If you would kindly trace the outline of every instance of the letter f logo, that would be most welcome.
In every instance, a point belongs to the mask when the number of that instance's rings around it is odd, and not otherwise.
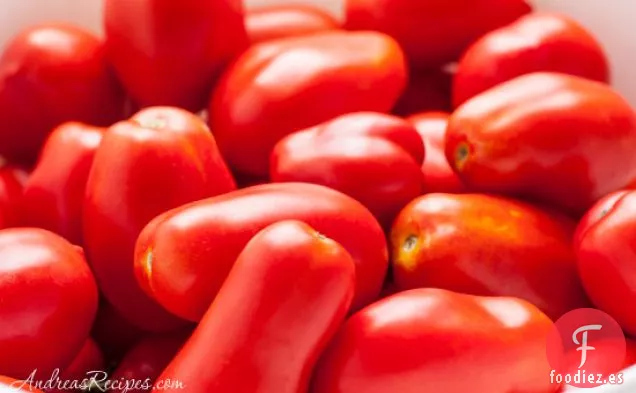
[[[577,349],[577,351],[581,351],[581,362],[578,368],[580,369],[586,363],[587,351],[590,350],[595,350],[595,347],[589,346],[587,345],[588,341],[588,331],[593,330],[601,330],[603,325],[585,325],[575,330],[572,336],[572,339],[575,344],[580,345]],[[582,333],[582,339],[580,343],[577,337],[579,333]]]

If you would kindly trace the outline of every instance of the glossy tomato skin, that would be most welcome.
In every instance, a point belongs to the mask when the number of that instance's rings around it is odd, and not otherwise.
[[[22,226],[23,214],[22,208],[24,185],[29,175],[24,169],[11,165],[2,165],[0,162],[0,229]]]
[[[68,392],[81,393],[82,389],[75,389],[69,388],[69,385],[74,384],[74,381],[81,385],[84,380],[88,386],[91,377],[95,375],[98,379],[99,375],[94,374],[103,372],[105,369],[104,359],[101,350],[92,338],[88,337],[81,349],[76,355],[74,359],[59,375],[59,380],[57,380],[51,389],[45,389],[45,393],[57,393]]]
[[[332,16],[319,8],[307,5],[295,5],[278,5],[260,8],[255,9],[246,13],[245,18],[245,26],[250,43],[254,44],[277,39],[309,35],[322,32],[339,29],[339,22]]]
[[[636,180],[636,115],[626,100],[605,84],[570,75],[543,72],[524,75],[499,85],[471,99],[455,111],[450,118],[446,136],[446,155],[453,168],[468,187],[482,191],[522,196],[559,207],[573,214],[582,214],[595,202],[606,194],[626,187]]]
[[[270,179],[275,182],[304,182],[324,185],[342,192],[359,201],[370,210],[384,227],[389,228],[394,218],[405,205],[420,194],[422,189],[421,166],[425,155],[423,143],[415,127],[405,120],[389,115],[371,112],[358,112],[340,116],[312,128],[291,134],[277,143],[272,153],[270,167]]]
[[[479,297],[430,288],[402,292],[379,301],[358,312],[346,322],[319,361],[312,383],[312,393],[394,393],[447,392],[506,393],[517,391],[519,387],[528,392],[555,392],[559,386],[550,382],[550,369],[545,354],[545,344],[552,325],[550,319],[530,304],[520,299],[501,297]],[[498,373],[496,379],[483,378],[494,370]]]
[[[99,38],[88,31],[76,26],[65,24],[42,24],[23,30],[11,40],[0,58],[0,145],[0,154],[12,162],[30,165],[36,161],[40,148],[53,128],[66,121],[79,121],[101,126],[106,126],[120,119],[123,113],[124,94],[106,58],[103,43]]]
[[[592,227],[608,213],[616,204],[624,196],[630,192],[629,190],[621,190],[608,194],[595,203],[583,216],[579,221],[573,240],[573,245],[576,247],[582,239],[586,231]]]
[[[445,112],[434,111],[418,113],[407,118],[415,127],[422,139],[425,147],[426,156],[421,168],[423,176],[423,193],[461,193],[466,191],[466,188],[448,162],[445,153],[445,135],[450,114]]]
[[[626,333],[632,336],[636,335],[636,315],[632,306],[636,300],[636,262],[636,251],[633,246],[636,242],[636,191],[631,191],[621,197],[607,213],[588,228],[575,246],[579,272],[584,286],[592,301],[598,308],[612,316],[621,326]]]
[[[20,392],[39,393],[43,393],[42,391],[33,387],[29,386],[29,382],[25,381],[21,379],[15,379],[8,377],[0,376],[0,391],[5,392]]]
[[[108,55],[125,87],[136,103],[142,107],[164,105],[178,106],[193,111],[202,109],[219,75],[231,59],[247,47],[247,36],[243,20],[241,0],[185,0],[176,2],[171,0],[106,0],[104,8],[104,25]]]
[[[112,305],[102,298],[100,302],[93,326],[92,325],[91,335],[102,350],[104,357],[105,363],[109,365],[118,364],[125,354],[146,335],[146,332],[134,325],[121,315]]]
[[[138,112],[130,120],[118,123],[109,128],[96,152],[86,188],[83,219],[83,235],[89,259],[105,297],[129,320],[145,330],[160,332],[173,329],[184,322],[169,314],[143,292],[135,279],[132,266],[135,241],[145,225],[158,214],[185,203],[234,190],[236,186],[208,128],[196,115],[181,109],[170,107],[152,107]]]
[[[571,249],[571,242],[576,223],[572,220],[555,212],[542,210],[529,204],[502,197],[477,194],[440,194],[427,194],[411,202],[398,216],[391,231],[391,242],[394,280],[399,289],[408,289],[422,287],[434,287],[483,296],[515,296],[529,301],[555,320],[566,312],[589,305],[578,276],[575,257]]]
[[[490,32],[471,45],[459,61],[454,79],[453,96],[454,105],[458,106],[470,98],[503,82],[524,74],[542,71],[561,72],[608,83],[610,79],[609,63],[603,48],[593,35],[577,22],[567,17],[558,14],[537,12],[522,17],[513,23]]]
[[[389,112],[406,85],[407,73],[402,51],[395,41],[388,36],[375,32],[325,32],[318,34],[272,41],[252,46],[232,65],[219,83],[209,106],[210,124],[224,156],[235,172],[255,176],[267,176],[269,157],[272,149],[279,140],[292,132],[312,126],[346,113],[361,111]]]
[[[191,332],[189,330],[184,332],[178,332],[174,333],[150,336],[143,339],[130,349],[109,378],[114,383],[109,392],[113,393],[118,392],[145,392],[150,391],[153,385],[159,376],[175,356],[188,338]]]
[[[320,354],[343,322],[352,301],[355,285],[355,265],[349,253],[339,243],[322,235],[306,224],[298,221],[281,221],[265,228],[251,239],[239,256],[227,280],[190,339],[162,374],[159,380],[182,380],[189,392],[247,393],[258,392],[298,393],[307,392],[311,374]],[[168,389],[167,392],[176,393],[179,389]]]
[[[65,368],[80,350],[87,337],[97,309],[97,286],[80,248],[74,246],[56,234],[37,228],[13,228],[0,231],[0,291],[3,295],[3,300],[0,304],[0,318],[3,322],[3,327],[0,331],[0,375],[9,375],[16,378],[26,378],[37,368],[38,374],[50,376],[54,368]]]
[[[434,111],[451,111],[452,107],[451,101],[453,77],[453,72],[441,69],[436,69],[432,70],[411,70],[409,77],[408,85],[394,107],[392,113],[404,117],[413,115],[419,112]]]
[[[360,203],[342,193],[323,186],[305,183],[279,183],[254,186],[213,198],[206,199],[162,214],[149,223],[138,238],[135,254],[135,266],[137,277],[143,288],[168,310],[186,319],[198,322],[215,297],[238,255],[249,239],[266,226],[282,220],[293,219],[302,221],[343,245],[352,256],[356,264],[356,291],[353,303],[353,308],[360,308],[373,301],[379,295],[388,267],[388,253],[384,234],[380,225],[370,212]]]
[[[457,60],[466,48],[483,34],[512,22],[521,16],[531,12],[531,7],[524,1],[518,0],[345,0],[345,28],[351,30],[377,30],[393,36],[404,49],[412,67],[420,69],[435,68]]]
[[[22,203],[23,209],[23,224],[27,226],[39,227],[59,234],[74,244],[82,245],[82,206],[88,177],[95,153],[101,142],[102,137],[107,129],[74,122],[67,122],[57,127],[50,135],[45,143],[36,166],[26,182]]]

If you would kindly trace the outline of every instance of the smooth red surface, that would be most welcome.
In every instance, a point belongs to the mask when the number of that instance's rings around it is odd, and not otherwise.
[[[145,225],[160,213],[189,202],[235,190],[235,183],[216,146],[214,139],[203,121],[193,114],[181,109],[169,107],[153,107],[138,112],[130,120],[118,123],[109,128],[95,156],[86,188],[86,196],[84,205],[83,232],[87,254],[101,289],[107,299],[121,312],[123,316],[143,329],[157,332],[170,330],[185,323],[166,311],[143,292],[134,277],[133,266],[134,245],[137,237]]]
[[[319,8],[307,5],[299,5],[291,4],[289,5],[278,5],[255,9],[247,12],[245,16],[245,25],[250,43],[253,44],[276,39],[308,35],[338,29],[340,23],[331,15]]]
[[[92,375],[99,379],[100,375],[94,372],[100,373],[105,370],[105,365],[103,356],[101,350],[97,345],[93,339],[89,337],[85,342],[81,349],[69,366],[63,369],[55,383],[54,389],[45,389],[45,393],[60,393],[64,392],[81,393],[82,389],[73,389],[68,387],[76,384],[81,384],[85,381],[88,384]]]
[[[64,368],[69,365],[86,340],[97,309],[97,286],[81,250],[57,235],[41,229],[29,228],[14,228],[0,231],[0,291],[2,298],[0,305],[0,320],[2,324],[0,331],[0,375],[9,375],[15,378],[26,378],[37,368],[38,375],[49,377],[55,368]]]
[[[232,59],[247,47],[248,42],[243,20],[242,2],[238,0],[106,0],[104,7],[104,25],[108,55],[128,92],[136,103],[142,107],[161,105],[172,105],[195,111],[203,108],[214,85],[220,74]]]
[[[398,216],[391,231],[392,269],[396,286],[401,289],[429,287],[440,288],[482,296],[512,296],[524,299],[535,305],[554,320],[569,311],[589,305],[578,276],[575,257],[571,249],[571,242],[576,223],[568,218],[552,211],[544,211],[529,204],[501,197],[478,194],[458,194],[427,194],[413,201]]]
[[[36,161],[39,151],[47,136],[56,126],[67,121],[79,121],[101,126],[106,126],[120,119],[123,114],[124,95],[106,59],[103,42],[92,33],[79,27],[67,24],[47,23],[24,29],[7,44],[0,58],[0,133],[0,154],[10,161],[30,165]]]
[[[345,28],[352,30],[377,30],[393,36],[404,49],[413,68],[435,68],[457,60],[467,47],[485,33],[505,25],[530,12],[531,8],[525,1],[519,0],[345,0]]]
[[[471,189],[526,197],[551,204],[575,214],[582,214],[595,202],[607,194],[628,186],[636,179],[636,120],[634,111],[625,99],[605,84],[570,75],[554,73],[532,73],[513,79],[475,97],[456,110],[450,118],[446,138],[446,155],[453,168]]]
[[[610,68],[604,49],[593,35],[577,22],[563,15],[537,12],[527,15],[508,25],[487,34],[471,45],[459,61],[454,78],[453,103],[458,106],[470,98],[501,83],[524,74],[541,71],[561,72],[608,83],[610,79]]]
[[[608,213],[624,195],[630,192],[629,190],[621,190],[606,195],[591,207],[583,216],[579,221],[573,240],[573,245],[576,247],[584,236],[586,231],[592,227]]]
[[[22,209],[24,185],[29,175],[24,169],[12,165],[2,164],[0,161],[0,229],[15,227],[21,225],[23,217],[23,213]]]
[[[588,229],[584,232],[575,247],[577,255],[578,267],[584,287],[595,305],[616,319],[626,333],[632,336],[636,335],[636,315],[633,311],[633,305],[636,301],[636,191],[631,191],[618,199],[602,218],[591,224]]]
[[[388,268],[388,254],[384,234],[381,227],[371,213],[358,202],[342,193],[323,186],[304,183],[282,183],[255,186],[190,204],[167,212],[157,217],[145,227],[138,240],[135,253],[135,266],[137,277],[143,288],[168,310],[186,319],[199,321],[215,297],[240,252],[252,236],[265,227],[281,220],[292,219],[303,221],[343,245],[352,256],[356,265],[356,291],[353,303],[353,308],[361,308],[376,299],[381,289]]]
[[[399,211],[414,198],[421,194],[422,186],[421,167],[425,154],[423,142],[414,126],[400,118],[375,112],[358,112],[341,116],[311,128],[291,134],[278,142],[272,153],[270,167],[270,179],[275,182],[304,182],[324,185],[342,192],[359,201],[370,210],[384,227],[389,227]]]
[[[529,392],[546,393],[558,391],[559,385],[550,383],[550,367],[546,361],[545,344],[552,322],[535,307],[520,299],[500,297],[478,297],[436,289],[417,289],[400,293],[377,302],[355,314],[346,322],[321,358],[312,382],[311,393],[392,393],[453,392],[490,393]]]
[[[264,176],[268,174],[269,156],[275,144],[286,135],[350,112],[363,111],[389,112],[406,85],[407,73],[402,51],[395,41],[385,35],[375,32],[325,32],[325,33],[268,42],[253,46],[240,56],[223,77],[213,96],[209,108],[211,128],[225,157],[234,171],[245,175]]]
[[[282,221],[267,227],[253,237],[241,253],[219,294],[184,347],[161,375],[159,381],[182,380],[189,393],[251,393],[256,392],[307,393],[310,378],[316,361],[344,320],[353,298],[355,283],[355,268],[353,260],[344,247],[299,221]],[[174,388],[165,390],[173,393],[181,390]]]
[[[408,85],[394,107],[392,113],[404,117],[427,111],[451,111],[452,107],[451,101],[453,77],[453,72],[440,69],[433,70],[411,70]]]
[[[190,331],[160,335],[150,336],[143,339],[133,347],[130,350],[121,361],[109,379],[118,382],[108,391],[112,393],[121,392],[147,392],[152,390],[152,386],[166,367],[172,360],[189,337]]]
[[[106,129],[75,122],[69,122],[59,126],[53,131],[46,141],[36,166],[29,177],[24,189],[23,204],[23,225],[44,228],[60,235],[75,244],[82,245],[82,209],[87,180],[95,153],[100,144]]]
[[[445,136],[450,114],[445,112],[422,112],[407,118],[416,128],[424,143],[426,156],[421,168],[423,176],[423,193],[430,193],[441,192],[448,193],[459,193],[467,191],[465,186],[451,167],[445,155]]]

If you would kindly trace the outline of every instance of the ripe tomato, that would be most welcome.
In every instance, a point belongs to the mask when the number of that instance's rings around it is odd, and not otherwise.
[[[575,21],[562,15],[547,13],[534,13],[523,17],[511,24],[486,34],[471,46],[464,54],[457,67],[454,80],[453,103],[458,106],[470,98],[503,82],[524,74],[541,71],[561,72],[604,82],[608,82],[610,77],[609,65],[604,50],[594,36]]]
[[[307,5],[297,5],[279,5],[260,8],[248,12],[245,16],[245,25],[250,43],[253,44],[283,38],[307,35],[338,29],[339,25],[338,21],[329,14],[318,8]]]
[[[576,247],[580,242],[586,231],[592,227],[608,213],[625,194],[629,193],[629,190],[621,190],[606,195],[590,208],[580,220],[575,233],[573,243]]]
[[[531,8],[524,0],[345,0],[345,27],[350,30],[377,30],[393,36],[404,49],[413,67],[419,69],[435,68],[457,60],[465,49],[483,34],[512,22],[519,17],[530,12]]]
[[[482,191],[523,196],[552,204],[575,214],[582,214],[596,201],[607,194],[628,186],[636,179],[636,115],[627,101],[605,84],[574,76],[556,73],[531,73],[501,84],[471,99],[455,111],[450,118],[446,136],[446,155],[451,165],[469,188]]]
[[[552,325],[550,319],[532,305],[520,299],[503,297],[480,297],[429,288],[402,292],[379,301],[353,315],[340,330],[320,360],[314,374],[311,393],[412,393],[435,392],[506,393],[519,391],[549,393],[557,391],[559,385],[550,383],[550,370],[545,353],[546,341]],[[495,370],[496,378],[486,377]]]
[[[355,268],[352,258],[340,244],[324,236],[302,222],[294,221],[282,221],[267,227],[255,235],[240,254],[225,283],[190,339],[158,379],[158,384],[167,381],[182,381],[190,393],[248,393],[259,392],[298,393],[307,392],[312,370],[319,356],[344,320],[353,298],[355,283]],[[181,389],[172,388],[164,391],[174,393]]]
[[[55,232],[75,244],[82,244],[82,206],[88,177],[95,153],[106,129],[73,122],[69,122],[61,125],[54,130],[46,141],[39,159],[25,186],[23,201],[23,224],[46,229]]]
[[[571,249],[571,242],[576,223],[572,220],[555,212],[541,210],[529,204],[502,197],[477,194],[429,194],[414,200],[403,210],[395,221],[391,233],[391,241],[394,282],[402,290],[421,287],[434,287],[483,296],[513,296],[527,300],[555,320],[566,312],[589,305],[578,276],[575,257]]]
[[[449,114],[444,112],[423,112],[412,116],[407,119],[413,124],[423,140],[425,148],[426,155],[421,168],[423,176],[423,193],[430,193],[441,192],[444,193],[460,193],[466,191],[465,186],[451,167],[445,155],[445,135],[449,118]]]
[[[93,339],[89,337],[86,341],[69,366],[65,367],[58,377],[53,388],[49,389],[45,389],[45,393],[57,393],[68,392],[81,393],[85,390],[68,388],[68,386],[76,383],[80,385],[84,380],[88,384],[94,372],[103,372],[105,364],[102,352]]]
[[[104,7],[104,23],[108,55],[125,87],[136,103],[142,107],[160,105],[174,105],[196,112],[203,108],[217,78],[229,61],[247,47],[247,41],[240,0],[134,0],[106,0]]]
[[[393,116],[371,112],[358,112],[340,116],[311,128],[291,134],[277,143],[271,156],[270,175],[273,182],[304,182],[324,185],[342,192],[359,201],[371,211],[384,227],[388,228],[399,211],[414,198],[420,195],[422,188],[421,166],[425,155],[423,143],[415,127],[405,120]]]
[[[28,228],[13,228],[0,230],[0,291],[2,298],[0,305],[0,318],[2,325],[0,332],[0,375],[9,375],[15,378],[27,378],[36,368],[38,374],[49,377],[55,368],[63,368],[69,365],[86,341],[97,307],[97,287],[81,249],[72,245],[60,236],[42,229]]]
[[[575,247],[578,261],[578,268],[583,284],[593,303],[600,309],[612,316],[621,326],[627,334],[636,335],[636,316],[633,305],[636,300],[636,251],[634,247],[636,240],[636,191],[631,191],[618,197],[611,208],[600,218],[588,224],[585,220],[582,224],[588,226],[587,230],[583,231]],[[592,210],[597,211],[599,207],[595,206]],[[607,201],[600,202],[607,206]]]
[[[139,341],[123,358],[109,378],[114,384],[109,391],[111,393],[124,392],[149,392],[156,380],[166,367],[172,360],[188,338],[191,332],[189,330],[184,332],[179,332],[168,334],[148,336]]]
[[[300,220],[343,245],[352,256],[356,265],[356,291],[353,303],[353,308],[361,308],[376,299],[381,289],[388,267],[388,253],[384,234],[376,219],[364,206],[350,197],[327,187],[305,183],[278,183],[254,186],[177,208],[160,215],[145,227],[138,239],[135,254],[135,267],[138,279],[144,289],[157,301],[174,314],[193,321],[199,321],[213,300],[240,252],[250,239],[260,230],[273,223],[288,219]]]
[[[43,24],[23,30],[9,42],[0,59],[0,154],[10,161],[30,165],[34,163],[47,136],[53,128],[66,121],[79,121],[102,126],[107,126],[121,118],[124,107],[124,95],[106,59],[103,43],[98,37],[80,27],[64,24]]]
[[[234,171],[243,175],[268,176],[270,153],[276,143],[288,134],[331,119],[339,115],[359,111],[389,112],[406,84],[406,67],[400,46],[388,36],[374,32],[349,33],[345,32],[327,32],[313,35],[266,42],[252,47],[240,57],[226,73],[214,95],[209,108],[211,126],[223,154]]]
[[[22,168],[0,162],[0,229],[21,226],[23,223],[23,199],[24,185],[29,175]]]
[[[224,193],[235,189],[235,183],[225,163],[219,154],[213,137],[204,122],[195,115],[182,109],[167,107],[152,107],[138,112],[130,120],[117,123],[106,132],[96,153],[87,183],[83,215],[83,237],[89,259],[104,296],[126,318],[143,329],[157,332],[171,330],[185,323],[171,315],[152,300],[142,291],[135,279],[132,260],[135,242],[141,230],[156,215],[185,203]]]

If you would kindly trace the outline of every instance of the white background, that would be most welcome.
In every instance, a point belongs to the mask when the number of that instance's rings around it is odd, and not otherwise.
[[[636,0],[531,0],[537,9],[558,11],[570,15],[589,28],[607,49],[612,65],[614,85],[636,106],[636,37],[635,31],[636,19]],[[102,0],[0,0],[0,47],[23,26],[47,20],[59,20],[76,22],[100,33],[101,27],[100,17]],[[296,3],[314,3],[342,19],[343,12],[342,0],[245,0],[248,8],[265,4]],[[598,393],[613,393],[636,392],[636,368],[632,368],[626,377],[627,384],[621,387],[615,386],[583,391]]]

